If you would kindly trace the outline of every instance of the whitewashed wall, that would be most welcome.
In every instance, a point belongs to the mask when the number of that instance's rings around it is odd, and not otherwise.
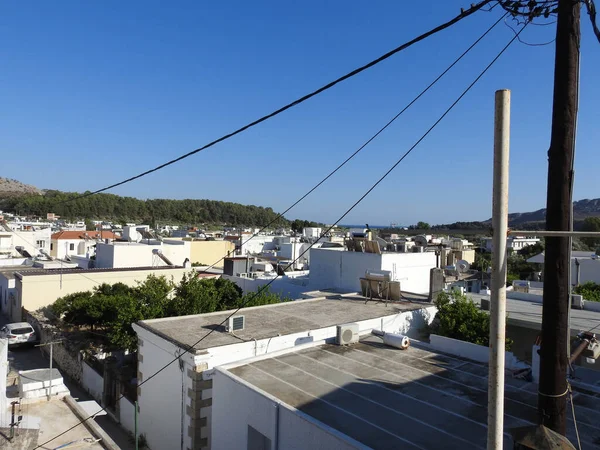
[[[183,365],[181,369],[178,361],[171,364],[142,386],[138,394],[139,414],[138,428],[140,433],[145,435],[149,446],[153,450],[170,449],[174,447],[178,448],[183,428],[184,442],[184,448],[191,447],[191,437],[186,433],[190,422],[186,409],[188,394],[188,388],[192,388],[192,383],[187,370],[194,370],[193,357],[187,352],[180,360]],[[134,324],[134,329],[138,334],[140,341],[138,352],[138,381],[142,382],[174,360],[180,350],[170,342],[157,336]]]
[[[4,414],[7,408],[6,387],[8,371],[8,339],[0,339],[0,413]]]
[[[102,397],[104,389],[104,382],[103,377],[90,366],[86,361],[82,361],[82,374],[81,383],[84,388],[98,403],[102,404]]]
[[[309,285],[311,289],[337,288],[346,291],[360,291],[360,278],[365,276],[366,270],[387,270],[392,272],[394,280],[400,281],[402,290],[415,293],[429,293],[430,269],[436,267],[436,257],[433,252],[419,253],[386,253],[379,255],[371,253],[340,251],[329,249],[311,249],[310,281]]]
[[[301,298],[301,294],[310,290],[308,277],[301,279],[285,277],[281,277],[274,280],[268,287],[269,291],[291,299],[296,299]],[[258,289],[272,281],[271,279],[256,279],[227,275],[223,275],[222,277],[236,283],[242,290],[244,294],[258,291]]]
[[[140,433],[145,433],[151,448],[155,450],[163,448],[173,439],[178,438],[181,427],[181,374],[178,364],[174,363],[152,380],[140,387],[139,404],[139,425]],[[204,367],[203,379],[211,380],[217,366],[233,363],[255,357],[290,350],[303,345],[314,346],[333,341],[337,332],[336,326],[324,328],[280,336],[207,349],[204,353],[193,357],[187,353],[181,358],[185,361],[186,373],[188,367]],[[384,316],[357,322],[361,334],[370,333],[373,328],[418,337],[418,330],[433,320],[437,308],[433,306],[422,309]],[[177,351],[177,347],[168,341],[135,324],[134,329],[143,343],[139,348],[139,370],[142,374],[140,381],[172,360]],[[204,410],[210,427],[213,422],[212,407],[208,407]],[[184,376],[184,391],[187,399],[187,390],[191,385],[191,378]],[[203,400],[214,397],[214,389],[203,391]],[[191,422],[186,414],[184,418],[185,431]],[[209,443],[213,441],[210,433],[207,437]]]
[[[122,396],[119,401],[119,418],[121,426],[129,432],[133,434],[135,430],[135,409],[134,405],[129,400]]]
[[[394,280],[399,281],[403,291],[421,294],[429,294],[430,270],[436,267],[436,257],[434,252],[426,252],[424,253],[386,253],[382,255],[382,264],[381,269],[391,271]]]
[[[212,449],[217,450],[242,449],[247,448],[248,425],[252,427],[271,440],[272,448],[291,450],[309,449],[314,450],[335,450],[366,449],[366,447],[300,412],[281,403],[267,394],[254,388],[226,371],[218,369],[213,380],[213,395],[217,400],[213,402]]]

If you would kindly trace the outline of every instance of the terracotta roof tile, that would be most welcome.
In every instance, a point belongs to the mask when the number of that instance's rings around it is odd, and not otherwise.
[[[90,239],[116,239],[119,237],[111,231],[102,230],[102,232],[98,231],[72,231],[62,231],[52,234],[51,239],[54,240],[59,240],[63,239],[65,240]]]

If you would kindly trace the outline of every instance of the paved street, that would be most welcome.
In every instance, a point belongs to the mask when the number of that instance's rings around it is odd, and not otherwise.
[[[8,353],[9,367],[9,373],[7,383],[8,388],[16,384],[19,371],[43,368],[49,368],[49,358],[37,347],[26,346],[28,347],[18,347],[9,349]],[[128,433],[107,416],[99,416],[95,420],[106,433],[124,450],[131,449],[134,447],[130,440]],[[64,378],[64,382],[71,392],[71,396],[78,400],[92,400],[92,397],[88,394],[75,383],[68,378]],[[0,315],[0,328],[10,321],[4,316]]]

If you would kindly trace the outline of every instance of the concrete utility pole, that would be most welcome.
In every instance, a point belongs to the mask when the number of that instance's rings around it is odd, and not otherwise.
[[[575,127],[577,112],[578,70],[580,35],[580,2],[576,0],[559,0],[557,25],[551,141],[548,156],[548,174],[546,230],[555,231],[568,231],[570,227],[571,209],[572,162],[574,157]],[[539,422],[564,436],[566,432],[566,414],[568,351],[567,339],[568,319],[570,305],[569,266],[569,236],[546,237],[542,326],[542,340],[540,352],[540,377],[538,401]]]
[[[490,352],[488,386],[488,427],[487,446],[488,450],[501,450],[503,446],[504,386],[505,356],[506,302],[507,250],[508,210],[509,166],[510,116],[510,90],[498,90],[495,95],[494,148],[493,191],[493,209],[492,213],[493,241],[491,289],[490,316],[490,333],[489,346]]]
[[[46,343],[37,345],[37,347],[50,346],[49,363],[49,384],[47,398],[49,402],[51,400],[52,382],[53,357],[53,345],[56,344],[62,343],[62,340],[55,340],[57,341],[53,341]]]

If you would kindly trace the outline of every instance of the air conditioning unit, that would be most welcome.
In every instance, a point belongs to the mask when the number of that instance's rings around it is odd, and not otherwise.
[[[582,295],[575,294],[571,294],[571,304],[573,308],[580,309],[584,309],[584,301]]]
[[[357,323],[350,323],[348,324],[338,325],[337,328],[336,345],[348,345],[359,341],[359,327]]]
[[[245,316],[241,315],[237,315],[239,316],[233,316],[229,318],[227,328],[227,332],[231,332],[240,331],[244,329],[245,327]]]

